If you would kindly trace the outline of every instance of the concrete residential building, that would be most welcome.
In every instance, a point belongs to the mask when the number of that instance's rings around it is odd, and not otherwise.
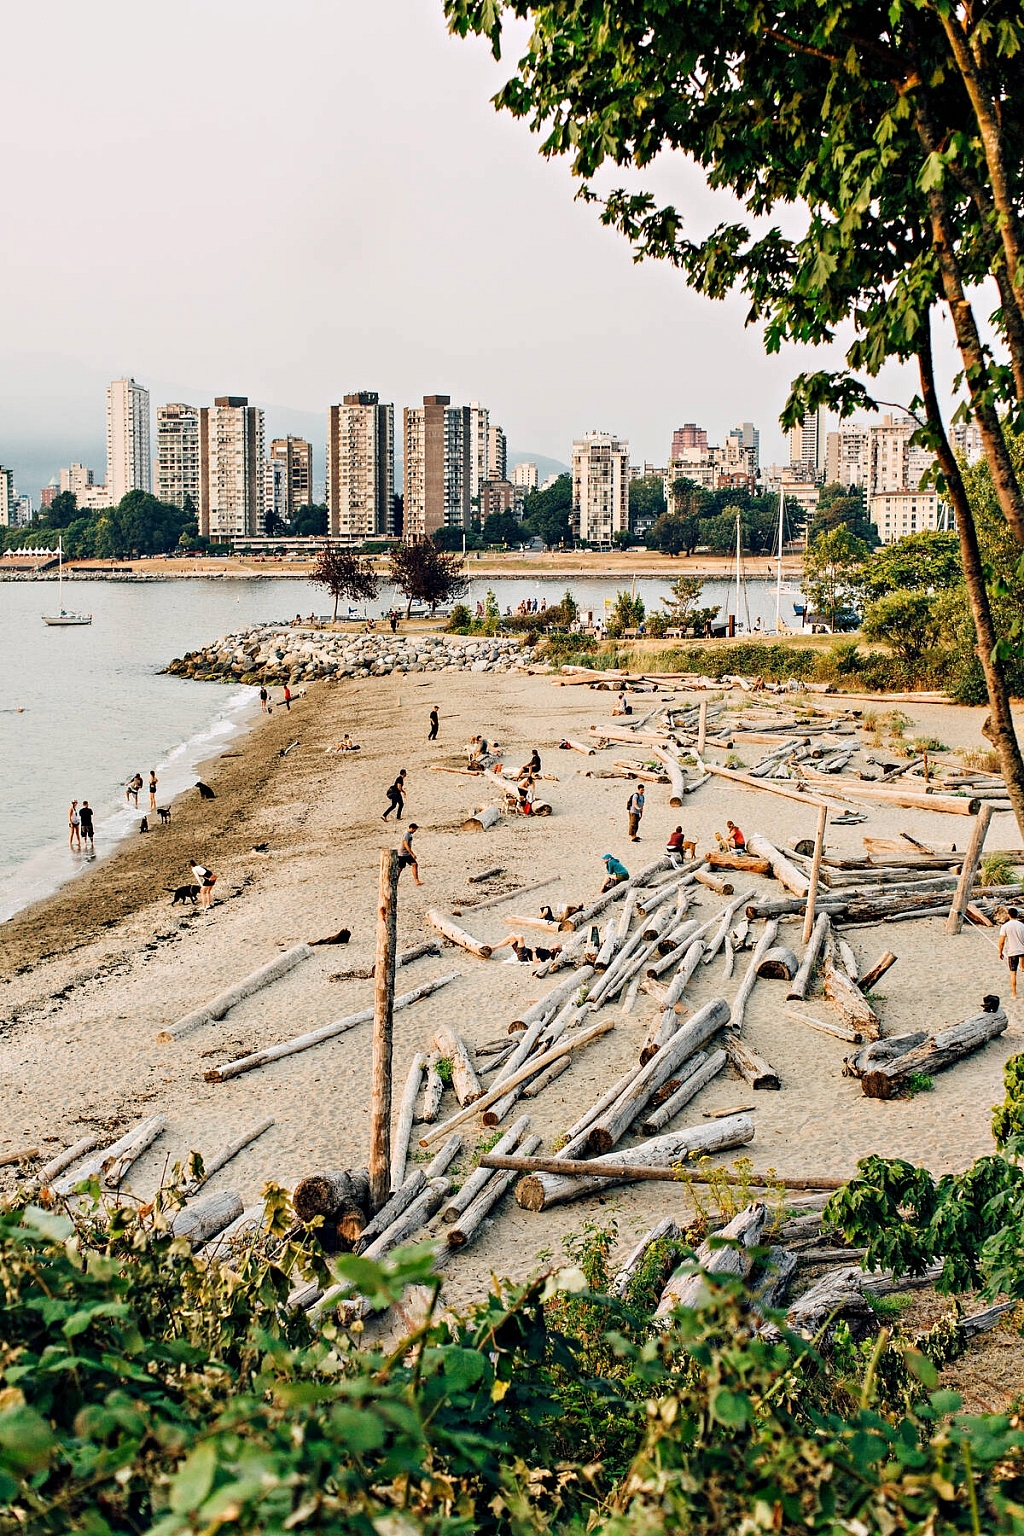
[[[13,470],[0,464],[0,527],[15,527],[15,492]]]
[[[910,416],[897,416],[887,413],[881,422],[870,426],[870,463],[869,498],[906,490],[915,492],[919,489],[922,477],[934,463],[933,455],[926,449],[911,444],[910,439],[918,426]]]
[[[157,408],[156,494],[161,501],[184,510],[189,508],[198,513],[200,501],[200,412],[198,407],[182,403],[169,403]]]
[[[951,428],[949,436],[956,452],[964,456],[969,466],[977,463],[983,456],[984,451],[980,428],[974,423],[958,423]]]
[[[281,459],[270,458],[264,464],[264,512],[263,525],[265,529],[278,530],[284,523],[287,516],[287,463]]]
[[[628,488],[629,484],[629,444],[611,434],[592,431],[572,444],[572,468],[573,484],[572,517],[581,541],[597,544],[610,544],[615,533],[629,530]]]
[[[844,488],[867,487],[870,479],[870,436],[868,426],[844,424],[838,430],[827,434],[826,439],[824,478],[826,485],[841,484]]]
[[[524,488],[528,491],[532,491],[538,489],[538,472],[536,464],[531,462],[524,462],[514,466],[511,477],[513,485]]]
[[[265,506],[265,481],[264,412],[249,405],[246,397],[224,396],[215,398],[214,406],[200,409],[200,533],[214,542],[226,542],[237,536],[251,536],[262,532]]]
[[[129,377],[110,382],[107,391],[107,470],[106,481],[110,497],[106,505],[117,505],[130,490],[152,491],[152,465],[150,445],[150,398],[148,390]]]
[[[482,525],[491,514],[509,512],[515,514],[521,497],[517,493],[517,488],[512,482],[502,479],[490,479],[481,484],[479,502],[479,516]]]
[[[407,543],[428,538],[440,527],[447,526],[468,530],[470,526],[471,445],[470,407],[454,407],[447,395],[432,395],[423,397],[423,406],[404,408],[403,433],[404,460],[403,467],[404,519],[403,535]]]
[[[823,414],[820,409],[806,414],[801,423],[791,429],[789,435],[790,466],[802,466],[816,478],[823,468],[825,444],[823,430]]]
[[[313,477],[312,448],[308,441],[291,435],[271,441],[269,458],[284,464],[286,496],[286,517],[291,520],[299,509],[313,504]]]
[[[74,463],[59,471],[59,489],[62,494],[70,491],[77,496],[88,487],[94,484],[94,471],[78,463]]]
[[[60,484],[58,476],[54,476],[46,487],[42,488],[40,492],[40,509],[48,509],[55,497],[60,491]]]
[[[869,514],[883,544],[889,544],[908,535],[942,527],[953,526],[953,519],[935,492],[900,489],[871,496],[869,504]]]
[[[376,392],[364,391],[343,396],[343,403],[329,408],[327,456],[327,494],[330,536],[351,542],[394,536],[394,405],[381,403]]]
[[[752,455],[751,461],[755,474],[760,466],[759,454],[760,442],[760,436],[759,431],[752,422],[744,421],[733,428],[729,435],[729,440],[736,440],[737,451],[745,450]]]
[[[478,496],[481,484],[489,478],[490,469],[489,454],[489,410],[476,401],[471,401],[468,407],[470,499],[475,501]]]
[[[11,526],[26,527],[33,523],[33,510],[30,496],[26,494],[19,494],[15,491],[14,508],[14,522]]]
[[[106,484],[88,484],[76,493],[76,504],[79,511],[93,511],[106,509],[116,504],[110,495],[109,488]]]
[[[488,478],[492,480],[508,480],[507,469],[507,441],[505,433],[501,427],[493,424],[488,427]]]

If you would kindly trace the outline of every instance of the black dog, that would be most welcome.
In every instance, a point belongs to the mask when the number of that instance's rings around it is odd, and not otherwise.
[[[168,891],[173,893],[172,900],[172,906],[179,903],[184,904],[189,900],[195,905],[201,888],[196,883],[173,888],[164,888]]]
[[[197,781],[196,787],[199,791],[201,796],[204,800],[211,800],[216,798],[215,792],[207,785],[201,781]]]
[[[310,941],[311,945],[344,945],[349,943],[351,935],[350,930],[346,928],[342,928],[336,933],[332,935],[321,939]]]
[[[139,829],[140,833],[148,833],[149,830],[148,817],[143,816]]]
[[[171,819],[171,812],[169,808],[158,808],[158,814],[162,824],[169,824]]]

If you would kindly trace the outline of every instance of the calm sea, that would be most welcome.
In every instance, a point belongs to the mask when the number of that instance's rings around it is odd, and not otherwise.
[[[75,581],[65,587],[65,606],[94,614],[91,627],[48,628],[40,616],[57,608],[56,584],[48,582],[0,583],[0,756],[4,784],[0,801],[0,922],[84,869],[85,857],[67,849],[67,809],[71,798],[88,800],[95,811],[97,855],[101,857],[136,828],[149,800],[144,789],[138,812],[125,806],[124,784],[137,770],[147,781],[150,768],[157,769],[160,805],[195,780],[195,766],[247,728],[255,708],[254,689],[196,682],[160,675],[160,669],[172,658],[246,624],[330,611],[324,592],[299,581],[212,578],[133,583]],[[554,603],[568,585],[583,609],[603,616],[605,601],[629,583],[628,579],[563,578],[557,581],[525,579],[473,580],[468,600],[473,605],[492,586],[503,610],[527,597]],[[750,621],[770,625],[774,611],[774,587],[764,579],[747,582]],[[653,609],[668,590],[667,582],[638,578],[634,588]],[[361,612],[375,616],[404,603],[388,588]],[[726,604],[727,584],[708,581],[701,601]],[[792,596],[785,597],[782,617],[793,624]]]

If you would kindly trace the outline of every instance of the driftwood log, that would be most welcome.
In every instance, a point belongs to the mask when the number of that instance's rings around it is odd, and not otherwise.
[[[358,1254],[363,1252],[368,1245],[400,1217],[425,1188],[427,1181],[426,1173],[421,1169],[416,1169],[409,1175],[381,1209],[365,1227],[353,1245],[353,1251]]]
[[[390,1173],[390,1192],[398,1190],[404,1181],[416,1104],[427,1061],[426,1053],[416,1053],[410,1066],[399,1107],[397,1122],[392,1135]]]
[[[71,1145],[46,1164],[39,1170],[35,1182],[42,1187],[46,1187],[64,1170],[102,1144],[103,1133],[90,1133]]]
[[[487,830],[499,822],[501,818],[501,809],[497,804],[484,805],[471,816],[466,818],[462,824],[462,831],[482,832]]]
[[[285,974],[311,955],[311,947],[304,942],[275,957],[231,987],[223,991],[203,1006],[180,1018],[173,1024],[159,1031],[156,1038],[159,1043],[171,1043],[207,1023],[223,1018],[232,1007]]]
[[[713,999],[689,1019],[655,1055],[650,1058],[619,1098],[590,1128],[586,1150],[595,1155],[607,1151],[617,1142],[643,1110],[653,1094],[672,1077],[678,1067],[710,1040],[716,1032],[729,1022],[730,1014],[729,1006],[724,998]]]
[[[781,1081],[777,1073],[768,1061],[757,1052],[733,1030],[730,1029],[724,1032],[722,1045],[730,1060],[750,1087],[760,1090],[780,1090]]]
[[[249,1145],[274,1126],[276,1121],[269,1117],[222,1148],[207,1161],[204,1160],[202,1176],[194,1178],[185,1191],[187,1197],[193,1196],[217,1172]]]
[[[858,981],[858,985],[863,993],[870,991],[878,980],[897,962],[897,956],[890,951],[886,951],[879,959]]]
[[[439,1054],[435,1050],[428,1055],[425,1065],[422,1098],[415,1117],[419,1123],[435,1123],[442,1102],[444,1087],[438,1068]]]
[[[734,999],[731,1012],[731,1026],[734,1034],[742,1030],[746,1007],[758,975],[758,968],[765,955],[774,947],[778,932],[778,921],[770,918],[754,950],[746,972]]]
[[[466,1179],[459,1190],[446,1202],[441,1212],[441,1221],[450,1225],[464,1212],[495,1174],[494,1169],[477,1167]],[[509,1129],[495,1145],[492,1151],[501,1155],[512,1153],[527,1134],[531,1124],[529,1115],[522,1115]]]
[[[728,1059],[725,1050],[718,1049],[709,1055],[700,1051],[679,1070],[682,1081],[674,1093],[642,1121],[641,1128],[646,1135],[658,1134],[722,1069]]]
[[[747,851],[757,858],[767,860],[774,876],[782,885],[796,896],[802,898],[806,897],[809,889],[809,878],[788,859],[766,838],[762,834],[754,833],[747,840]]]
[[[426,914],[427,920],[447,939],[483,960],[489,959],[492,952],[490,946],[476,939],[445,915],[431,908]]]
[[[695,881],[710,889],[719,895],[728,896],[734,893],[734,885],[709,871],[699,869],[693,872]]]
[[[656,1025],[652,1023],[640,1052],[640,1063],[644,1065],[670,1040],[677,1030],[679,1022],[676,1007],[686,986],[701,960],[703,953],[703,942],[698,939],[691,943],[678,970],[666,990],[662,1014]]]
[[[555,1063],[523,1087],[523,1097],[534,1098],[540,1094],[570,1066],[572,1058],[564,1057]]]
[[[223,1082],[269,1063],[316,1046],[362,1023],[368,1022],[374,1018],[373,1005],[349,1016],[302,1035],[207,1071],[203,1076],[207,1082]],[[433,993],[458,978],[460,973],[455,972],[435,979],[394,1000],[393,1011],[398,1011]]]
[[[470,1051],[467,1043],[448,1026],[442,1026],[435,1031],[432,1043],[440,1058],[451,1060],[452,1085],[460,1105],[466,1107],[482,1097],[484,1092],[470,1059]]]
[[[898,1094],[909,1079],[916,1074],[929,1075],[944,1070],[985,1045],[1002,1033],[1008,1026],[1007,1014],[1001,1009],[994,1013],[982,1012],[950,1028],[935,1033],[885,1063],[874,1066],[862,1075],[862,1087],[866,1097],[888,1099]]]
[[[827,999],[834,1004],[849,1026],[870,1040],[878,1040],[880,1033],[880,1021],[861,991],[838,965],[826,958],[824,982],[824,992]]]
[[[830,927],[830,919],[827,912],[820,912],[815,921],[810,938],[805,947],[804,953],[787,995],[787,1000],[803,1000],[805,996],[819,954],[824,943]]]
[[[307,1176],[298,1182],[293,1190],[292,1203],[298,1220],[308,1224],[317,1217],[336,1227],[340,1239],[350,1245],[357,1241],[367,1224],[370,1205],[369,1173],[364,1169],[320,1172]]]
[[[784,979],[792,982],[799,968],[799,963],[795,954],[785,946],[774,946],[765,952],[757,968],[757,976],[761,978]]]
[[[118,1156],[112,1156],[109,1152],[103,1163],[101,1181],[105,1188],[113,1190],[118,1188],[132,1165],[162,1133],[166,1128],[166,1122],[163,1116],[156,1116],[136,1129],[134,1137]]]
[[[376,1261],[383,1257],[392,1249],[416,1233],[438,1210],[451,1189],[451,1181],[445,1177],[430,1179],[418,1197],[363,1251],[365,1256]]]
[[[729,1239],[738,1246],[712,1246],[710,1239],[701,1243],[695,1254],[696,1271],[692,1264],[682,1266],[670,1279],[663,1292],[654,1316],[655,1326],[664,1329],[673,1311],[677,1308],[698,1306],[706,1291],[705,1275],[740,1276],[750,1273],[753,1261],[746,1251],[759,1245],[769,1213],[764,1203],[759,1201],[748,1206],[714,1236],[719,1239]]]
[[[621,1299],[625,1294],[630,1282],[642,1264],[648,1252],[658,1242],[671,1242],[681,1237],[680,1228],[673,1217],[665,1217],[643,1236],[627,1256],[613,1278],[608,1288],[608,1294]]]
[[[599,1174],[537,1172],[521,1179],[516,1190],[517,1203],[525,1209],[538,1211],[600,1192],[614,1183],[631,1181],[631,1169],[642,1168],[673,1169],[675,1165],[690,1156],[702,1156],[746,1144],[754,1138],[754,1123],[747,1115],[736,1115],[731,1118],[666,1134],[631,1147],[616,1166],[603,1159],[596,1166],[603,1168],[617,1167],[615,1173]],[[574,1163],[567,1165],[577,1170],[581,1165]]]
[[[162,1116],[149,1116],[119,1139],[103,1148],[74,1171],[50,1186],[54,1195],[65,1196],[70,1194],[78,1184],[97,1175],[101,1175],[125,1155],[133,1152],[137,1157],[144,1148],[140,1144],[147,1146],[166,1128],[166,1122]],[[140,1151],[133,1151],[138,1146]]]
[[[460,1250],[471,1242],[488,1214],[503,1196],[515,1179],[515,1173],[510,1171],[498,1171],[491,1174],[488,1180],[446,1233],[447,1247],[451,1250]],[[525,1155],[532,1155],[541,1145],[541,1137],[532,1134],[523,1142],[521,1151]]]
[[[207,1195],[187,1204],[175,1213],[170,1225],[171,1235],[176,1238],[186,1238],[194,1247],[220,1232],[243,1214],[244,1208],[241,1197],[235,1192],[227,1191]]]
[[[771,873],[771,865],[769,859],[724,851],[716,851],[708,853],[706,861],[712,869],[728,868],[752,874],[765,875]]]
[[[846,1026],[830,1021],[821,1020],[794,1010],[784,1010],[785,1017],[802,1022],[813,1029],[849,1043],[860,1043],[863,1038],[860,1033]]]
[[[844,1060],[843,1075],[860,1078],[867,1072],[889,1063],[910,1050],[924,1043],[929,1037],[928,1031],[920,1030],[870,1042]]]

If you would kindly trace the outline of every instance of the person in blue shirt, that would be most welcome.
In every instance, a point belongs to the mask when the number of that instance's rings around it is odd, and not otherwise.
[[[608,877],[602,887],[602,892],[608,891],[616,885],[629,878],[628,871],[622,863],[610,854],[604,854],[603,859]]]

